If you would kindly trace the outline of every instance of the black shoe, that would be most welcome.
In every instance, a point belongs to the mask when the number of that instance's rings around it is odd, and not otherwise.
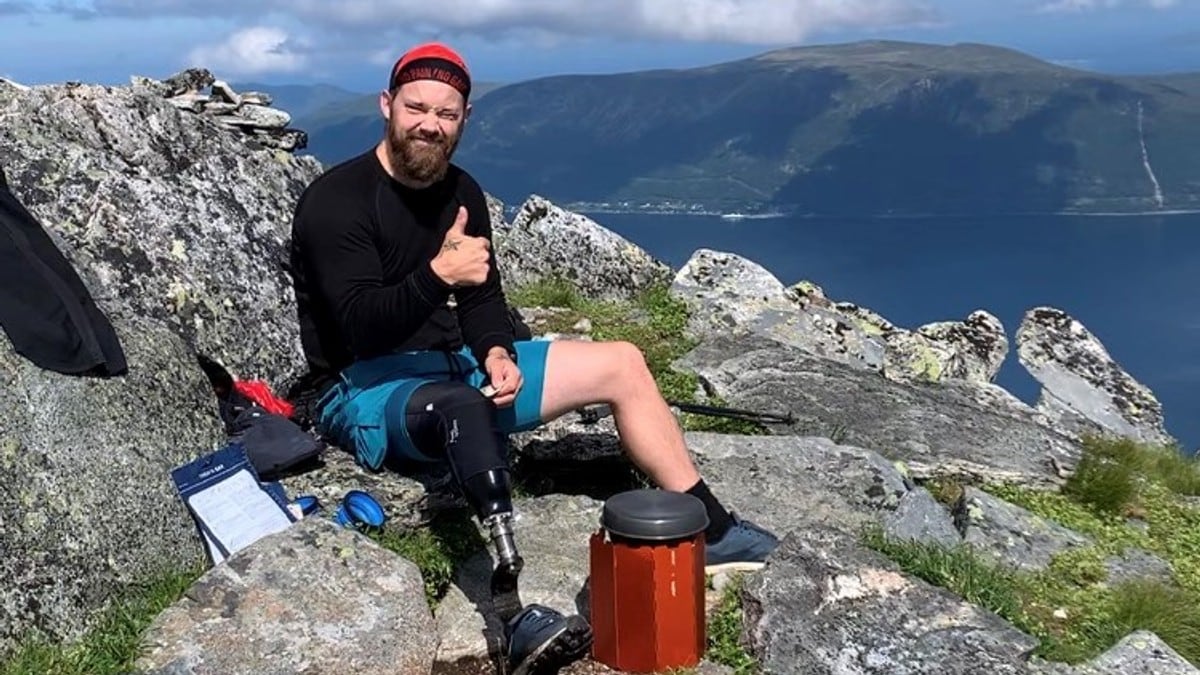
[[[590,625],[582,617],[575,615],[566,618],[560,613],[544,605],[530,604],[510,620],[505,629],[507,644],[507,661],[510,675],[549,675],[584,657],[591,648],[593,636]]]

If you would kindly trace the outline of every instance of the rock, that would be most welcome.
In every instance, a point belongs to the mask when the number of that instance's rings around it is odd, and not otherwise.
[[[872,450],[891,460],[903,461],[917,481],[937,476],[957,478],[967,481],[1019,481],[1031,486],[1057,487],[1063,481],[1054,467],[1073,467],[1081,454],[1078,442],[1041,424],[1029,407],[995,398],[996,406],[978,403],[979,386],[952,380],[937,384],[898,383],[870,371],[815,357],[805,351],[766,339],[711,336],[678,362],[680,366],[698,372],[706,388],[735,408],[792,413],[796,421],[790,425],[770,425],[775,434],[822,435],[845,444]]]
[[[1086,663],[1071,667],[1060,664],[1047,664],[1034,672],[1061,675],[1199,675],[1200,671],[1152,632],[1139,630],[1131,633],[1101,655]]]
[[[914,332],[896,329],[883,333],[887,346],[884,374],[897,381],[916,380],[939,381],[955,379],[981,384],[990,383],[996,376],[1007,354],[1008,342],[1002,325],[996,317],[979,309],[962,322],[939,322],[922,326]]]
[[[193,367],[186,344],[160,322],[135,317],[115,325],[132,369],[127,376],[113,379],[74,378],[43,371],[14,353],[6,338],[0,337],[0,557],[0,660],[30,630],[42,631],[51,639],[74,639],[89,626],[89,615],[133,584],[200,565],[203,554],[195,529],[170,481],[169,471],[215,443],[222,433],[202,373]]]
[[[366,537],[325,520],[309,517],[281,532],[264,537],[208,572],[179,600],[154,619],[142,641],[147,652],[136,662],[140,673],[168,675],[194,675],[245,672],[279,672],[430,673],[438,640],[434,622],[425,598],[422,577],[416,565],[376,545]]]
[[[1003,324],[997,317],[983,310],[975,310],[963,322],[938,322],[919,327],[916,332],[935,343],[945,345],[954,356],[948,366],[943,369],[943,377],[959,378],[971,382],[986,383],[994,380],[1008,353],[1009,345]]]
[[[0,77],[0,85],[10,87],[22,91],[28,91],[29,87],[10,79],[4,77]]]
[[[538,602],[568,614],[588,615],[585,586],[588,573],[588,537],[598,529],[601,503],[586,497],[553,495],[517,501],[514,535],[525,565],[520,578],[521,596],[524,603]],[[440,662],[451,662],[497,656],[503,630],[498,619],[491,608],[489,582],[494,563],[489,551],[470,557],[456,573],[455,580],[435,612],[441,641],[436,658]]]
[[[582,294],[589,297],[616,299],[633,297],[648,286],[669,280],[670,268],[618,234],[599,225],[585,216],[564,210],[539,196],[533,195],[523,203],[509,226],[499,228],[495,233],[495,246],[501,267],[501,274],[509,288],[551,277],[564,277],[575,284]]]
[[[231,113],[216,115],[217,119],[223,124],[236,127],[247,127],[255,129],[268,130],[285,129],[291,121],[291,116],[284,111],[253,104],[245,104],[235,108]]]
[[[188,68],[169,77],[163,81],[161,89],[165,92],[165,96],[169,97],[198,92],[212,85],[216,80],[215,76],[208,69],[202,68]]]
[[[967,486],[954,509],[956,522],[965,542],[981,553],[1009,567],[1024,571],[1037,571],[1047,567],[1055,555],[1069,549],[1089,545],[1092,541],[1087,537],[980,490],[974,487]]]
[[[938,503],[928,491],[923,488],[917,488],[908,492],[901,497],[895,511],[887,513],[883,520],[884,534],[897,541],[914,541],[920,543],[938,545],[949,548],[962,544],[962,538],[945,507]]]
[[[1109,557],[1105,562],[1105,567],[1107,574],[1106,583],[1113,586],[1132,581],[1151,580],[1170,584],[1173,580],[1173,571],[1170,563],[1155,554],[1140,549],[1130,548],[1118,555]]]
[[[212,94],[221,100],[236,107],[242,104],[242,99],[233,89],[228,83],[222,80],[214,80],[211,86]]]
[[[322,170],[317,159],[249,149],[239,132],[223,130],[136,86],[41,85],[27,89],[1,87],[0,161],[14,195],[37,217],[116,328],[129,362],[129,375],[104,381],[60,376],[40,370],[14,353],[8,340],[0,337],[0,423],[4,458],[0,463],[0,572],[8,581],[0,591],[0,652],[29,629],[43,629],[52,640],[76,638],[111,600],[160,572],[176,572],[201,562],[203,553],[194,525],[170,483],[169,470],[216,447],[223,438],[216,400],[196,361],[196,352],[207,353],[239,377],[279,383],[303,367],[290,280],[281,265],[292,209],[302,189]]]
[[[992,613],[968,603],[954,593],[904,575],[896,564],[856,543],[854,535],[816,524],[790,533],[772,555],[765,570],[748,578],[743,594],[745,617],[744,635],[765,672],[784,674],[850,673],[898,675],[935,672],[952,673],[1026,673],[1026,659],[1038,643]]]
[[[131,78],[134,93],[163,98],[171,105],[182,111],[196,114],[211,119],[223,128],[234,129],[244,132],[246,138],[266,147],[290,152],[307,147],[307,134],[300,130],[287,128],[292,119],[290,113],[270,107],[272,100],[270,96],[259,92],[238,93],[226,81],[218,79],[207,69],[193,68],[181,72],[161,82],[149,78],[137,76]]]
[[[882,515],[895,509],[909,489],[894,465],[877,454],[860,448],[836,444],[828,439],[815,437],[768,436],[742,436],[689,431],[685,438],[699,469],[715,495],[738,514],[780,534],[822,523],[849,532],[856,532],[864,524],[878,522]]]
[[[1078,429],[1101,431],[1149,443],[1173,443],[1165,430],[1162,406],[1150,390],[1131,376],[1113,360],[1101,342],[1084,325],[1061,310],[1048,307],[1036,307],[1026,313],[1016,335],[1019,361],[1043,386],[1037,407],[1058,423]]]
[[[700,248],[675,275],[671,293],[688,303],[691,311],[689,330],[699,336],[714,334],[753,334],[766,336],[824,358],[868,368],[882,367],[883,343],[870,336],[839,313],[813,305],[803,310],[779,280],[759,264],[734,254]]]

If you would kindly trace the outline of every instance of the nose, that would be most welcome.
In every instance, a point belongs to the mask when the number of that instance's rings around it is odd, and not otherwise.
[[[422,134],[431,135],[440,135],[441,131],[440,121],[436,113],[431,111],[422,115],[419,120],[418,129]]]

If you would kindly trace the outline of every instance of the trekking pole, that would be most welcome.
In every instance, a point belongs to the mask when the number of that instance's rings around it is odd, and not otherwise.
[[[673,401],[667,401],[669,406],[677,408],[681,411],[699,415],[723,417],[767,424],[792,424],[795,420],[790,411],[785,414],[767,413],[731,408]],[[612,414],[611,407],[605,404],[578,409],[581,424],[593,424]]]

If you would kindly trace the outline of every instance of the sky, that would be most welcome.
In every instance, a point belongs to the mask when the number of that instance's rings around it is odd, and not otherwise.
[[[976,42],[1010,47],[1056,63],[1108,73],[1200,72],[1200,0],[0,0],[0,75],[27,85],[71,80],[122,85],[133,75],[163,78],[190,66],[204,66],[228,81],[285,84],[331,83],[353,91],[374,92],[384,86],[390,64],[408,47],[425,40],[444,40],[462,51],[477,82],[512,82],[546,75],[692,67],[751,56],[776,48],[871,39],[893,39],[935,43]]]

